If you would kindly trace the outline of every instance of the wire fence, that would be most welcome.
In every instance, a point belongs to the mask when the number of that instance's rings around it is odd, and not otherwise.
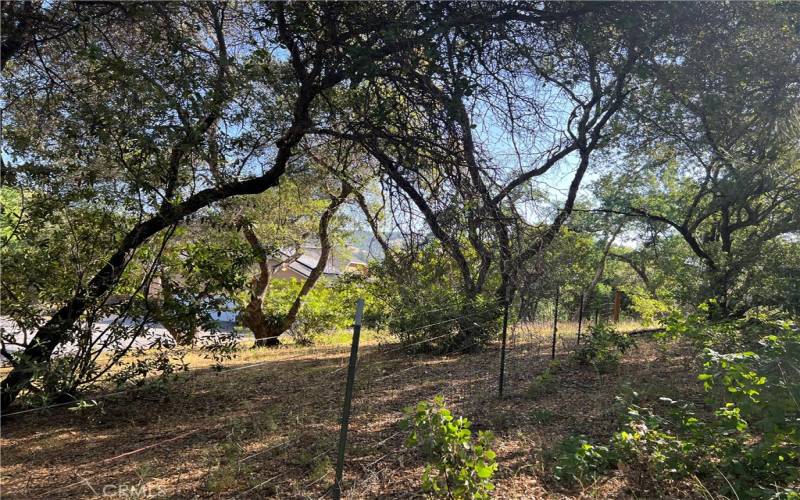
[[[465,355],[486,342],[480,338],[464,343],[444,356],[415,355],[411,357],[395,355],[422,344],[454,337],[461,333],[458,327],[471,322],[477,329],[496,329],[502,310],[498,301],[495,315],[486,320],[485,311],[453,316],[393,333],[396,337],[433,327],[446,327],[446,332],[410,343],[369,346],[358,355],[358,372],[352,394],[352,419],[348,444],[348,452],[341,489],[342,496],[356,498],[395,470],[384,462],[401,463],[406,453],[400,443],[404,435],[397,426],[411,394],[423,398],[438,393],[455,404],[474,397],[497,397],[497,386],[500,369],[500,331],[493,331],[492,338],[481,354]],[[596,323],[607,320],[614,313],[592,315],[562,307],[560,311],[557,300],[540,300],[533,309],[525,310],[519,301],[510,305],[512,312],[506,331],[505,373],[506,395],[513,395],[525,389],[525,380],[545,370],[551,359],[569,356]],[[309,397],[302,403],[292,402],[288,410],[298,416],[308,409],[325,421],[311,421],[308,426],[297,425],[276,439],[267,439],[253,450],[246,452],[242,446],[233,463],[238,470],[258,462],[265,471],[271,461],[287,461],[289,456],[303,456],[303,463],[333,463],[336,456],[335,434],[331,431],[339,421],[345,390],[346,351],[333,349],[333,367],[315,371],[304,383],[290,386],[292,394],[320,394],[335,395],[326,399]],[[91,489],[95,476],[103,476],[107,470],[96,471],[97,465],[120,461],[193,436],[219,434],[220,426],[177,430],[141,447],[109,457],[84,463],[74,468],[71,474],[77,480],[45,492],[43,496],[66,493],[83,485]],[[260,477],[238,492],[235,498],[260,498],[285,488],[305,489],[331,497],[334,493],[333,470],[329,470],[298,485],[289,466],[281,472]],[[245,370],[256,371],[277,362],[285,363],[310,357],[309,351],[302,351],[294,355],[226,368],[219,374],[224,377]],[[321,449],[309,445],[306,430],[328,428]],[[468,380],[455,384],[458,374],[436,368],[440,363],[450,363],[468,375]],[[10,413],[7,417],[69,406],[75,402],[54,404]],[[137,387],[91,397],[96,401],[142,390],[146,387]],[[416,316],[422,317],[434,312],[452,312],[463,309],[464,303],[453,304],[452,311],[442,307],[421,311]],[[392,415],[387,422],[375,423],[373,417],[377,406],[382,415]],[[595,306],[594,311],[614,308],[612,301]]]

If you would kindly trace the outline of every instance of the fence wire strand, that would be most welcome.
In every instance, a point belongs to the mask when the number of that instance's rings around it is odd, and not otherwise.
[[[506,371],[509,389],[514,390],[513,381],[516,374],[532,367],[532,361],[543,357],[543,347],[547,348],[546,335],[548,325],[545,321],[536,322],[537,316],[541,316],[541,310],[528,320],[521,319],[521,305],[510,324],[510,340],[506,355],[507,367]],[[371,368],[395,361],[391,355],[420,345],[453,337],[460,333],[457,328],[449,332],[410,343],[403,343],[387,349],[381,344],[358,357],[358,370],[362,373]],[[360,378],[353,399],[363,401],[392,388],[380,385],[389,379],[427,368],[427,360],[413,360],[411,366],[373,378]],[[79,470],[85,467],[124,458],[203,431],[203,428],[190,431],[178,433],[141,448],[99,461],[95,461],[77,466],[72,472],[82,480],[49,491],[50,494],[85,484],[99,473],[84,477],[79,474]],[[344,380],[337,380],[334,376],[346,367],[347,351],[341,350],[342,357],[336,358],[340,365],[334,369],[313,376],[314,380],[300,387],[291,386],[294,393],[304,393],[311,388],[318,389],[333,382],[339,393]],[[78,404],[82,401],[95,401],[143,390],[148,386],[141,386],[86,398],[82,400],[59,403],[8,413],[5,417],[35,412],[65,406]],[[397,338],[401,339],[408,334],[486,314],[488,310],[481,310],[391,333]],[[220,371],[222,375],[243,370],[249,370],[268,365],[274,362],[285,362],[313,356],[312,352],[304,351],[285,358],[273,357],[252,364],[228,367]],[[480,372],[487,371],[487,375],[472,380],[472,385],[482,383],[496,378],[490,367],[499,367],[499,360],[492,356],[488,356],[483,359],[476,358],[470,369]],[[247,462],[276,450],[294,447],[300,440],[301,436],[294,436],[238,459],[238,463]],[[387,454],[381,454],[382,446],[403,433],[398,431],[390,434],[368,448],[367,452],[382,455],[369,463],[370,468],[386,458]],[[290,473],[291,468],[275,475],[239,494],[236,498],[243,498]],[[417,312],[410,316],[401,316],[406,320],[452,309],[461,308],[470,303],[464,302]],[[486,341],[476,338],[470,343],[448,352],[446,356],[457,356]],[[311,400],[304,404],[291,406],[292,411],[302,410],[310,406],[319,406],[319,401]],[[568,342],[570,338],[560,331],[561,352],[569,352]],[[471,322],[476,326],[484,328],[496,322],[494,317],[483,322]],[[341,405],[341,397],[331,401],[329,410],[334,410]],[[329,472],[304,486],[309,488],[329,476]],[[588,314],[584,325],[587,331],[595,322]],[[334,451],[329,449],[313,457],[312,461]],[[361,405],[355,404],[353,416],[358,417]],[[493,302],[480,302],[483,307]],[[329,489],[321,498],[328,494]]]

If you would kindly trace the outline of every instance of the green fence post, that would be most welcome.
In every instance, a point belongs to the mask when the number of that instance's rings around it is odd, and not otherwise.
[[[333,498],[339,500],[341,497],[341,483],[343,475],[343,471],[351,404],[356,368],[361,326],[364,304],[364,300],[360,298],[356,304],[356,308],[355,319],[353,329],[353,336],[349,361],[345,394],[341,423],[336,470],[336,477],[333,489]]]

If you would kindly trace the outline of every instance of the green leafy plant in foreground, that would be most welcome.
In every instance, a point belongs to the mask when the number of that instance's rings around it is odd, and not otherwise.
[[[407,408],[403,426],[410,431],[405,445],[420,449],[425,457],[427,464],[422,479],[424,491],[436,497],[464,499],[486,499],[494,488],[492,478],[498,467],[495,461],[496,453],[489,448],[494,436],[489,432],[479,431],[474,440],[470,421],[463,417],[456,418],[445,406],[442,396],[438,396],[431,402],[420,402],[416,406]]]
[[[799,498],[800,461],[800,372],[796,368],[800,359],[800,333],[796,321],[758,316],[713,323],[699,315],[675,317],[668,322],[667,335],[685,338],[698,348],[703,364],[697,378],[708,395],[704,404],[678,401],[663,397],[648,407],[626,402],[628,421],[612,438],[608,448],[576,440],[571,447],[563,448],[555,473],[560,480],[581,482],[602,469],[601,465],[623,461],[646,473],[654,481],[672,481],[690,477],[702,481],[704,488],[715,489],[725,495],[740,498]]]

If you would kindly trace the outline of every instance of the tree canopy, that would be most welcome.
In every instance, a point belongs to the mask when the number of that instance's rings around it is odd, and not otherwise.
[[[210,313],[231,302],[254,337],[271,345],[296,322],[337,245],[347,247],[348,225],[371,233],[383,260],[372,267],[382,283],[361,279],[359,291],[371,290],[388,309],[457,304],[459,334],[430,348],[445,352],[478,350],[494,337],[504,306],[567,292],[578,317],[610,286],[624,290],[640,313],[654,317],[673,307],[688,311],[709,300],[711,317],[740,317],[758,305],[797,311],[797,240],[800,229],[800,60],[800,12],[796,4],[544,3],[445,2],[305,3],[150,2],[138,3],[23,2],[3,4],[2,79],[3,83],[2,212],[3,306],[16,328],[4,334],[3,355],[13,368],[2,383],[3,408],[23,393],[68,394],[103,377],[156,322],[165,326],[180,343],[197,341],[199,330],[217,333]],[[284,311],[268,311],[270,279],[276,268],[294,261],[309,240],[320,246],[319,259]],[[418,320],[422,339],[436,336],[432,317]],[[395,315],[382,321],[399,329],[416,327]],[[106,319],[105,340],[97,344],[95,326]],[[67,346],[78,347],[63,363],[54,361]],[[783,300],[773,288],[792,289]]]

